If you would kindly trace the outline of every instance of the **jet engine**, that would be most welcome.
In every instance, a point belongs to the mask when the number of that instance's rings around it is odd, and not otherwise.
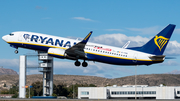
[[[49,48],[48,51],[48,55],[55,57],[64,59],[66,56],[65,50],[64,49],[56,48]]]

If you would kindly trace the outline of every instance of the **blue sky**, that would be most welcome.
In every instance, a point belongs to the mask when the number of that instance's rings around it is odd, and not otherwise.
[[[129,47],[133,47],[140,46],[147,42],[151,38],[169,24],[175,24],[176,28],[171,38],[167,48],[164,54],[168,56],[173,56],[177,59],[166,60],[162,63],[149,66],[137,66],[137,74],[151,74],[170,73],[179,74],[180,72],[179,65],[180,55],[179,50],[180,52],[180,11],[179,13],[180,5],[179,7],[180,1],[178,0],[112,0],[45,0],[0,0],[0,37],[15,31],[28,31],[41,33],[64,37],[75,38],[83,38],[91,31],[93,31],[90,41],[93,42],[121,47],[128,41],[131,41]],[[110,78],[115,78],[134,75],[135,67],[133,66],[119,66],[106,64],[95,62],[88,62],[89,64],[88,68],[78,67],[74,67],[74,61],[70,60],[54,59],[54,74],[81,75],[85,75],[98,76]],[[19,54],[14,54],[15,49],[11,47],[0,38],[1,51],[0,56],[0,66],[12,69],[18,72],[19,70],[19,55],[27,54],[36,52],[30,50],[24,49],[19,49]],[[29,65],[37,65],[36,57],[28,59]],[[28,74],[33,74],[38,73],[38,69],[28,69]]]

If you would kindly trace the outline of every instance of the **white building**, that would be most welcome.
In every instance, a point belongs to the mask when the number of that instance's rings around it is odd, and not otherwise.
[[[78,87],[78,99],[135,99],[135,96],[138,99],[173,99],[180,98],[180,86],[177,87],[173,86],[162,86],[164,85],[156,86],[140,85],[136,85],[136,87],[133,85],[129,85],[119,86],[113,85],[115,86],[101,87]],[[136,95],[135,93],[136,91]]]

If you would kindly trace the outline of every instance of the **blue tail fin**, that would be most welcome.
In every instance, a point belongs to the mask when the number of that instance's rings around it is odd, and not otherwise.
[[[152,54],[157,55],[161,55],[163,54],[165,49],[167,45],[174,30],[175,26],[176,25],[170,24],[155,36],[148,42],[144,45],[141,47],[133,48],[129,48],[131,49],[143,52]]]

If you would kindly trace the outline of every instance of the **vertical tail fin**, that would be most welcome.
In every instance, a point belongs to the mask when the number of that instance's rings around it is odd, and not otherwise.
[[[171,24],[168,25],[168,26],[164,28],[164,29],[151,39],[151,40],[141,47],[137,48],[135,48],[133,49],[139,51],[152,54],[157,55],[161,55],[163,54],[166,47],[168,43],[173,32],[174,31],[175,25]]]

